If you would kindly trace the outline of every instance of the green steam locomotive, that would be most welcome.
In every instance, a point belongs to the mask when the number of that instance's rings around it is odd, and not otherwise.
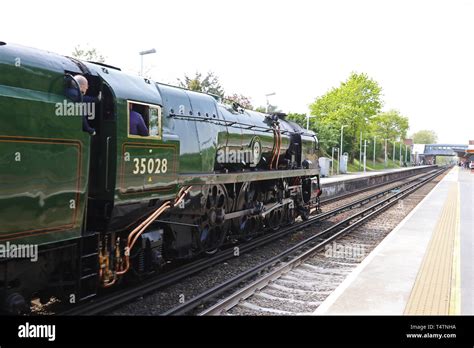
[[[285,119],[285,114],[264,114],[244,109],[236,103],[227,103],[209,95],[154,82],[146,78],[126,74],[118,68],[98,63],[86,62],[52,53],[0,41],[0,309],[16,314],[28,307],[28,301],[35,297],[45,300],[52,296],[83,301],[96,295],[101,288],[108,288],[130,278],[141,278],[160,271],[165,264],[213,253],[224,247],[268,233],[301,217],[306,218],[311,208],[318,207],[320,193],[317,151],[318,141],[315,134]],[[136,132],[137,119],[147,132]],[[87,81],[87,91],[81,87],[81,77]],[[25,251],[35,251],[34,255],[25,255]]]

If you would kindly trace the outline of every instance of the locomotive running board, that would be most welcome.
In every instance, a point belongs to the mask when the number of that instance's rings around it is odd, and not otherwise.
[[[221,184],[225,184],[242,182],[255,181],[278,179],[319,175],[319,169],[298,169],[298,170],[250,171],[243,172],[221,173],[204,174],[198,173],[190,173],[180,174],[178,177],[178,183],[183,186],[196,185]]]

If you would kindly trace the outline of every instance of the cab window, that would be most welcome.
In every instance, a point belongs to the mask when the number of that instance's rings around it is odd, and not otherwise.
[[[128,137],[146,137],[161,138],[161,110],[160,106],[147,104],[136,102],[132,102],[128,101]]]
[[[159,123],[160,115],[159,109],[154,107],[150,107],[148,111],[149,119],[149,135],[152,136],[160,136],[160,127]]]

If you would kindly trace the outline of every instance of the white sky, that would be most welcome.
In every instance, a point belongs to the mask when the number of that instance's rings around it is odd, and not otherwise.
[[[383,89],[385,103],[384,110],[395,108],[410,119],[410,133],[422,129],[432,129],[439,135],[439,142],[464,143],[474,138],[473,114],[474,52],[474,1],[464,0],[429,1],[377,0],[372,1],[314,0],[242,0],[96,1],[83,0],[79,1],[4,1],[1,6],[0,40],[70,55],[76,45],[95,47],[107,58],[108,63],[136,73],[140,66],[139,51],[156,47],[157,54],[145,56],[145,67],[156,81],[175,84],[177,78],[211,70],[217,74],[228,95],[235,92],[249,96],[255,106],[265,105],[265,94],[275,92],[269,101],[287,112],[308,112],[308,106],[317,97],[347,78],[351,71],[364,72],[377,81]]]

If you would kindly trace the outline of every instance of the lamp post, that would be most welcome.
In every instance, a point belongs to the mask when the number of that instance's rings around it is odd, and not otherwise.
[[[387,149],[388,145],[387,143],[388,139],[383,139],[385,140],[384,153],[384,166],[386,170],[388,165]]]
[[[396,145],[396,141],[394,141],[393,144],[393,154],[392,161],[395,162],[395,153]]]
[[[367,141],[368,140],[364,139],[364,148],[363,163],[363,171],[366,172],[366,155]]]
[[[405,157],[404,158],[405,162],[409,162],[407,160],[407,146],[405,143]],[[407,165],[408,167],[408,164]]]
[[[141,57],[141,63],[140,76],[143,76],[143,57],[144,55],[156,53],[156,51],[154,48],[152,49],[139,52],[139,54]]]
[[[399,154],[399,165],[402,166],[402,157],[401,159],[402,153],[402,144],[400,141]]]
[[[338,158],[340,154],[340,149],[339,148],[335,148],[335,149],[338,153]],[[337,169],[337,174],[339,174],[339,164],[336,169]]]
[[[374,135],[374,144],[373,159],[373,166],[375,170],[376,153],[376,135]]]
[[[360,146],[359,163],[359,172],[360,170],[362,158],[362,130],[360,133]],[[377,117],[377,115],[373,115],[375,116],[365,117],[364,118],[365,125],[367,125],[369,121],[369,119],[373,119],[373,118]],[[364,170],[365,172],[365,169]]]
[[[313,118],[318,117],[313,115],[312,117],[310,114],[307,114],[306,117],[306,129],[309,130],[310,117],[311,118]]]
[[[266,101],[266,111],[267,115],[269,111],[269,103],[268,98],[269,96],[273,96],[277,93],[273,92],[272,93],[266,94],[265,93]],[[308,114],[307,123],[307,129],[309,129],[309,116]]]
[[[331,164],[331,176],[333,175],[334,159],[334,153],[335,149],[336,148],[332,147],[332,151]]]
[[[375,160],[376,144],[376,135],[374,135],[374,146],[373,161],[373,165],[375,169]],[[378,117],[380,115],[373,115],[369,117],[365,117],[365,123],[368,124],[369,120],[369,119],[373,119]],[[363,150],[366,152],[366,149]],[[362,136],[361,137],[362,139]],[[365,172],[365,169],[364,170]]]
[[[339,164],[338,166],[341,170],[341,158],[343,151],[343,129],[346,127],[348,127],[348,125],[342,125],[341,128],[341,138],[340,143],[339,160]]]

